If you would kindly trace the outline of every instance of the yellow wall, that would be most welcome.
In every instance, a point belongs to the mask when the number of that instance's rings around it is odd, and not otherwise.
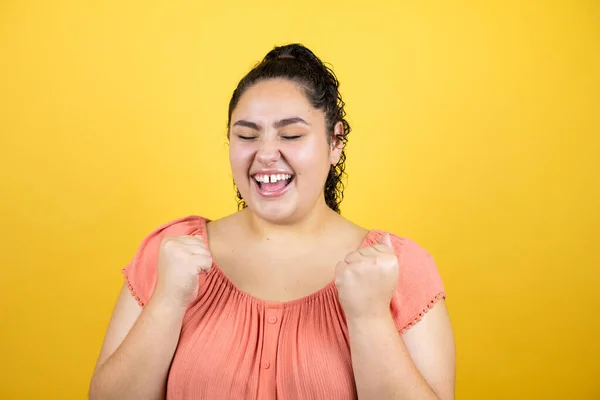
[[[20,1],[0,2],[0,179],[2,266],[0,285],[0,399],[82,399],[121,281],[120,268],[129,261],[143,236],[161,223],[192,213],[217,218],[235,210],[225,137],[227,101],[238,79],[274,45],[299,40],[333,65],[341,82],[353,131],[350,136],[348,170],[350,178],[343,209],[346,216],[370,228],[389,229],[418,241],[435,256],[448,290],[458,349],[458,399],[591,399],[600,397],[600,311],[596,297],[599,285],[600,187],[598,178],[600,150],[600,7],[598,1],[550,1],[535,6],[524,2],[367,2],[370,7],[337,0],[262,4],[238,0],[222,3],[117,1]]]

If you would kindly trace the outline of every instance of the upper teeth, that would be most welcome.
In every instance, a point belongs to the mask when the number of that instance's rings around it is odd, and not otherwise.
[[[262,174],[258,174],[254,176],[255,180],[262,183],[273,183],[282,180],[286,180],[291,178],[291,175],[285,174],[274,174],[270,175]]]

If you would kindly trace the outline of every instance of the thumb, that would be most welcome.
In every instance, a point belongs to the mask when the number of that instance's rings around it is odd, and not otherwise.
[[[386,233],[381,237],[379,242],[384,245],[393,250],[394,250],[394,248],[389,233]]]

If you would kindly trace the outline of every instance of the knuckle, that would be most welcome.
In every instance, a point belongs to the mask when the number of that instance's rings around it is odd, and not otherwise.
[[[172,236],[165,236],[162,240],[161,244],[163,248],[170,248],[174,247],[177,243],[177,238]]]

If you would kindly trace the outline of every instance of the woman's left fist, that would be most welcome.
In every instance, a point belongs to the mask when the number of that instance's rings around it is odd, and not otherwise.
[[[347,318],[368,318],[384,316],[389,313],[390,302],[397,285],[399,274],[399,264],[389,234],[385,233],[377,244],[360,249],[347,255],[344,260],[336,264],[335,281],[339,299]]]

